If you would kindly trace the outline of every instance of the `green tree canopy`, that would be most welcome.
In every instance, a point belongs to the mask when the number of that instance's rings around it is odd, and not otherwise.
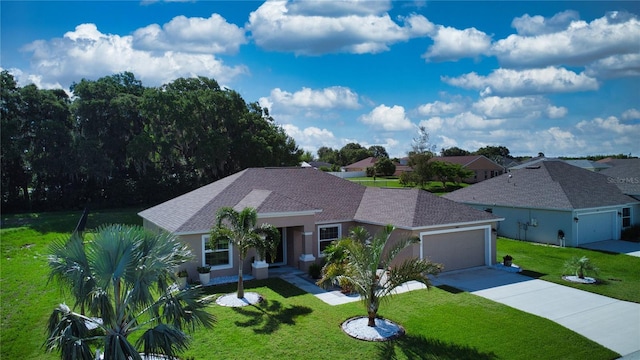
[[[396,166],[388,157],[378,158],[374,166],[375,167],[375,171],[377,175],[386,176],[390,176],[394,174],[396,170]]]
[[[471,152],[465,150],[458,147],[452,147],[445,149],[446,148],[441,149],[441,156],[462,156],[471,155]]]

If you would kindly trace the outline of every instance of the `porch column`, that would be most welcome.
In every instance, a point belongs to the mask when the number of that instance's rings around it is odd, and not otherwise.
[[[299,256],[299,264],[298,268],[304,271],[308,271],[309,266],[314,263],[316,259],[313,255],[313,237],[312,239],[313,232],[302,232],[303,253]]]
[[[256,259],[252,264],[252,275],[253,275],[255,279],[259,280],[268,278],[268,273],[269,267],[268,263],[264,260],[258,260]]]

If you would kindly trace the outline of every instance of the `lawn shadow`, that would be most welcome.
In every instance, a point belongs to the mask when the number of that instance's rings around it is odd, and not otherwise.
[[[414,359],[440,359],[444,360],[448,359],[455,360],[462,359],[489,360],[498,359],[497,355],[493,353],[482,353],[475,348],[446,342],[436,339],[432,339],[421,336],[405,335],[394,340],[386,342],[382,342],[378,344],[378,359],[391,360],[397,359],[400,354],[401,358]]]
[[[465,291],[452,286],[444,284],[437,286],[436,287],[452,294],[457,294],[462,293]]]
[[[295,318],[309,314],[314,310],[305,306],[297,306],[283,307],[282,303],[278,301],[264,299],[263,301],[255,305],[244,307],[237,307],[233,308],[234,311],[249,318],[245,321],[235,321],[236,326],[245,327],[254,327],[253,331],[257,334],[270,334],[276,331],[283,325],[295,325]]]
[[[308,293],[297,286],[291,284],[283,279],[277,278],[271,278],[267,285],[270,289],[278,294],[284,298],[289,298],[304,295]]]
[[[538,279],[544,276],[548,275],[548,274],[537,272],[532,270],[528,270],[524,269],[518,274],[522,275],[536,279]]]
[[[23,227],[27,227],[43,234],[51,233],[52,232],[66,234],[71,234],[78,224],[84,211],[80,209],[76,211],[10,214],[2,217],[1,226],[4,229]],[[142,220],[137,214],[139,209],[122,209],[89,211],[86,223],[86,231],[92,231],[103,225],[109,224],[120,223],[132,225],[142,225]]]

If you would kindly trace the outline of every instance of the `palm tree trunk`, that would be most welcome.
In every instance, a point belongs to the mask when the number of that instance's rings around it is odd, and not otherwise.
[[[366,324],[370,327],[374,327],[376,326],[375,324],[376,312],[370,311],[368,313],[368,324]]]
[[[240,299],[244,298],[243,276],[243,271],[242,266],[243,268],[243,264],[242,257],[241,259],[240,257],[238,267],[239,265],[238,276],[238,282],[237,297]]]

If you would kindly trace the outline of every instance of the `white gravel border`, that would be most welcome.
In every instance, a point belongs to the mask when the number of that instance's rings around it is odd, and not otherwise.
[[[236,293],[227,294],[220,297],[216,299],[216,303],[221,306],[232,307],[240,307],[257,304],[262,301],[262,297],[258,293],[252,292],[245,292],[244,297],[242,298],[238,298]]]
[[[342,323],[341,328],[346,334],[357,339],[367,341],[387,341],[398,337],[404,335],[405,331],[403,327],[389,320],[380,318],[375,319],[376,327],[368,327],[368,317],[364,316],[351,318]]]
[[[566,275],[562,277],[564,280],[576,283],[587,284],[594,284],[598,281],[597,280],[591,277],[585,277],[582,279],[577,276],[573,275]]]

